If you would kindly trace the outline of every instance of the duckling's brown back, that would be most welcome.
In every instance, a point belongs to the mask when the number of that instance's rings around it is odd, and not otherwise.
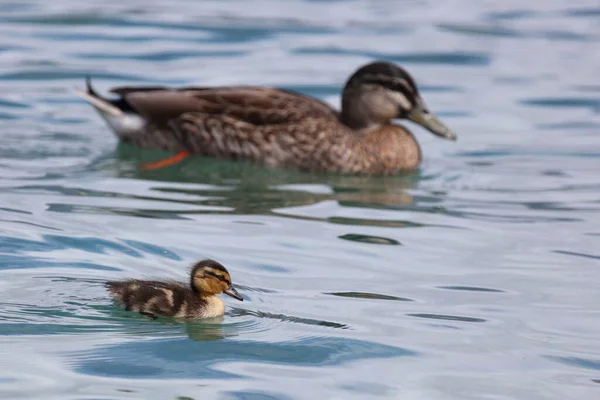
[[[161,315],[171,317],[184,317],[187,313],[187,307],[191,300],[191,293],[186,293],[190,290],[183,285],[175,282],[171,283],[156,281],[127,280],[118,282],[116,281],[108,282],[107,287],[113,298],[123,304],[126,310],[130,311],[134,311],[154,316]]]

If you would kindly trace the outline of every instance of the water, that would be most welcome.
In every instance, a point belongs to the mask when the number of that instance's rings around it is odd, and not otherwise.
[[[270,1],[59,1],[3,1],[0,11],[0,397],[8,399],[457,399],[596,399],[600,393],[600,200],[598,174],[600,163],[599,7],[597,1],[491,2],[461,0],[447,1]],[[250,83],[282,86],[302,91],[338,105],[340,86],[354,69],[377,57],[401,63],[416,77],[426,102],[459,136],[458,143],[445,142],[412,125],[426,156],[420,171],[402,177],[368,178],[313,175],[199,158],[162,171],[140,171],[137,165],[166,155],[120,146],[96,113],[71,91],[90,72],[101,92],[121,84],[214,85]],[[101,281],[129,277],[185,278],[190,263],[211,256],[227,266],[246,301],[228,300],[224,321],[187,325],[130,315],[111,304]]]

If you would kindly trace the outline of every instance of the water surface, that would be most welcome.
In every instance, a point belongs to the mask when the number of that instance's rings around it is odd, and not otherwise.
[[[599,71],[600,9],[596,1],[494,2],[466,1],[274,1],[60,1],[3,1],[0,10],[0,397],[14,399],[378,399],[595,399],[600,394],[600,183],[600,96]],[[295,89],[338,105],[340,89],[350,72],[376,58],[401,63],[414,75],[430,108],[459,134],[456,143],[441,140],[411,125],[424,150],[425,162],[415,174],[377,178],[308,174],[198,158],[161,171],[140,171],[139,163],[159,159],[166,154],[120,146],[96,113],[72,93],[89,73],[100,91],[122,84],[187,85],[266,84]],[[185,279],[189,265],[208,256],[226,264],[246,301],[228,300],[224,320],[185,325],[166,320],[151,321],[113,306],[102,286],[103,280],[136,277]]]

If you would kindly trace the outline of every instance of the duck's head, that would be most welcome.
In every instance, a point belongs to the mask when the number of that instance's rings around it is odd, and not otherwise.
[[[342,94],[342,122],[355,130],[368,130],[388,124],[393,118],[408,119],[422,126],[436,135],[451,140],[456,140],[456,134],[435,117],[428,109],[420,95],[413,79],[403,68],[388,62],[379,61],[362,66],[347,81]]]
[[[232,285],[230,275],[224,266],[213,260],[207,259],[196,263],[192,269],[191,276],[191,287],[195,292],[204,297],[210,296],[223,293],[228,295],[238,300],[243,301],[242,297]]]

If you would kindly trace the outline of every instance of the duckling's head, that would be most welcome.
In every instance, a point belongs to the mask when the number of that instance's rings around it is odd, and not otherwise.
[[[370,130],[387,124],[394,118],[408,119],[422,126],[436,135],[451,140],[456,140],[456,135],[433,115],[427,108],[419,93],[413,78],[402,68],[391,63],[378,61],[362,66],[347,81],[342,94],[342,122],[355,130]]]
[[[223,265],[213,260],[207,259],[196,263],[192,269],[191,276],[191,288],[202,297],[207,297],[218,294],[224,293],[238,300],[243,301],[243,299],[237,291],[232,285],[230,275]]]

